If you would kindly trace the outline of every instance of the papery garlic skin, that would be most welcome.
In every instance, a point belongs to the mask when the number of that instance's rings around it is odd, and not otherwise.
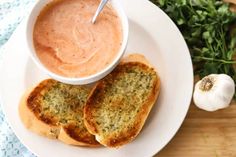
[[[228,107],[234,95],[235,91],[235,84],[233,79],[229,76],[225,74],[212,74],[205,77],[201,80],[196,83],[194,91],[193,98],[195,105],[200,108],[207,111],[214,111]]]

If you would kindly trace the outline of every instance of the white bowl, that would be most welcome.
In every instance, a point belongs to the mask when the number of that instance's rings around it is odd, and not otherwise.
[[[121,5],[118,0],[110,0],[110,3],[114,9],[117,13],[121,21],[123,36],[122,44],[120,49],[116,57],[110,65],[109,65],[104,69],[95,74],[85,77],[72,78],[70,77],[65,77],[52,72],[48,68],[43,65],[36,54],[33,41],[33,34],[34,26],[38,16],[43,8],[49,3],[53,1],[54,0],[39,0],[32,10],[27,21],[26,33],[27,43],[29,50],[30,55],[31,57],[38,67],[48,75],[54,79],[59,81],[62,82],[75,85],[92,83],[104,77],[112,71],[116,66],[118,64],[124,53],[127,45],[128,39],[129,27],[128,23],[128,19]]]

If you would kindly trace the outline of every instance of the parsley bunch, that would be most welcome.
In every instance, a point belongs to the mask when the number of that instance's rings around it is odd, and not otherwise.
[[[236,83],[236,72],[234,68],[236,61],[233,60],[235,52],[236,36],[236,25],[234,26],[235,21],[236,23],[236,14],[231,12],[229,9],[229,5],[220,0],[151,0],[154,4],[158,5],[161,9],[165,11],[176,24],[182,33],[188,45],[193,60],[195,73],[202,77],[214,73],[224,73],[230,75]]]

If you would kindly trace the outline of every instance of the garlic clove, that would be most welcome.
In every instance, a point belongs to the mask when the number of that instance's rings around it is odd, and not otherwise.
[[[195,89],[193,97],[194,102],[197,107],[204,110],[209,111],[215,111],[218,109],[214,106],[216,105],[211,105],[214,104],[214,100],[211,99],[214,98],[214,93],[210,91],[208,92],[203,91],[199,88],[199,84],[196,84],[195,87]],[[200,81],[199,83],[201,83]]]
[[[195,105],[200,108],[207,111],[214,111],[228,107],[234,95],[235,91],[235,84],[232,78],[229,76],[225,74],[212,74],[205,77],[201,80],[196,83],[194,91],[193,98]]]

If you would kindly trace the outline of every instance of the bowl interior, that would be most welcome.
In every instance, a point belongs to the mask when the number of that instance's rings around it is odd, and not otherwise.
[[[54,0],[41,0],[37,2],[37,3],[32,10],[32,11],[27,21],[26,33],[27,43],[29,49],[29,53],[31,57],[37,66],[48,75],[56,80],[66,83],[73,84],[86,84],[94,82],[104,77],[115,68],[115,67],[119,62],[125,51],[127,45],[128,39],[128,34],[129,30],[128,19],[121,5],[118,1],[114,0],[110,0],[110,3],[118,15],[121,21],[123,37],[122,42],[120,49],[112,63],[102,70],[95,74],[89,76],[83,77],[74,78],[61,76],[57,74],[52,72],[42,64],[37,55],[35,51],[33,40],[33,35],[34,25],[36,21],[38,16],[43,8],[49,3],[53,1]]]

